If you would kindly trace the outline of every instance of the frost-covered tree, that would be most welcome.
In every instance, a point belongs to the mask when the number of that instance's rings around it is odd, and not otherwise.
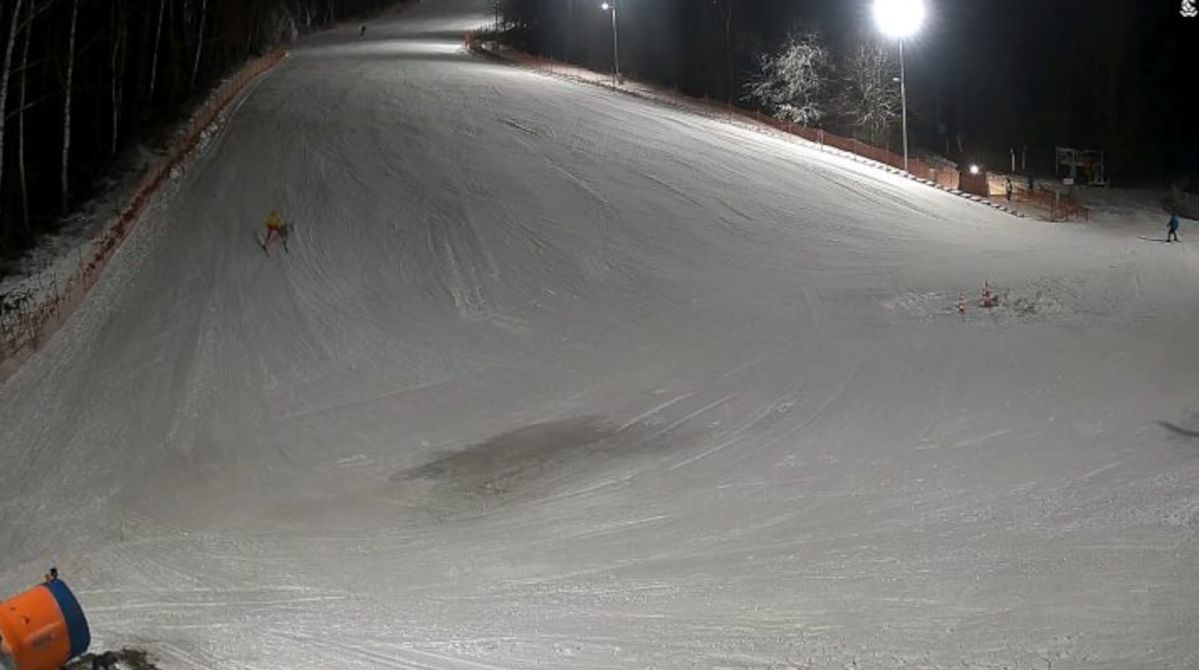
[[[759,72],[746,86],[747,98],[760,103],[769,109],[776,117],[806,125],[817,124],[826,114],[825,103],[827,86],[831,75],[831,61],[828,50],[818,32],[808,30],[792,32],[778,53],[760,55]]]
[[[871,144],[877,139],[886,137],[901,114],[900,86],[894,81],[897,70],[895,59],[891,52],[879,43],[860,44],[845,61],[843,68],[843,85],[838,101],[838,109],[848,123],[866,135]]]

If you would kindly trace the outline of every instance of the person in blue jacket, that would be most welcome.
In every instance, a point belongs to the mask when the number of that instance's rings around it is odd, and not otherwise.
[[[1168,223],[1168,232],[1166,242],[1176,241],[1180,241],[1178,234],[1178,231],[1180,224],[1177,214],[1172,214],[1172,215]]]

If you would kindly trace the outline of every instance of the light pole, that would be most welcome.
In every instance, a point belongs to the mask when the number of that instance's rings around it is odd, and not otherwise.
[[[874,0],[873,11],[875,20],[881,32],[886,35],[897,39],[899,43],[902,120],[904,171],[908,172],[908,140],[906,102],[906,82],[904,56],[904,39],[918,31],[924,19],[925,9],[923,0]]]
[[[601,8],[605,11],[610,11],[612,19],[613,45],[614,68],[613,71],[613,88],[617,87],[620,76],[618,38],[617,7],[615,2],[603,2]]]

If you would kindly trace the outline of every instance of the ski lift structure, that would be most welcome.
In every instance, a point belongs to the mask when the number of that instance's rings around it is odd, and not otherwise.
[[[1104,152],[1099,150],[1083,150],[1067,147],[1056,147],[1055,176],[1063,177],[1063,183],[1069,186],[1081,183],[1093,186],[1107,186],[1104,159]]]

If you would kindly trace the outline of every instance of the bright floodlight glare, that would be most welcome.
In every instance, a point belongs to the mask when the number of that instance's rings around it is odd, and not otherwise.
[[[611,8],[610,7],[609,3],[605,2],[601,4],[601,9],[605,11],[609,10]]]
[[[978,165],[974,164],[970,165],[969,170],[972,175],[976,175],[979,174],[980,169]]]
[[[874,0],[873,9],[874,18],[880,30],[885,34],[892,37],[901,39],[912,35],[919,29],[923,22],[925,15],[924,0]]]

